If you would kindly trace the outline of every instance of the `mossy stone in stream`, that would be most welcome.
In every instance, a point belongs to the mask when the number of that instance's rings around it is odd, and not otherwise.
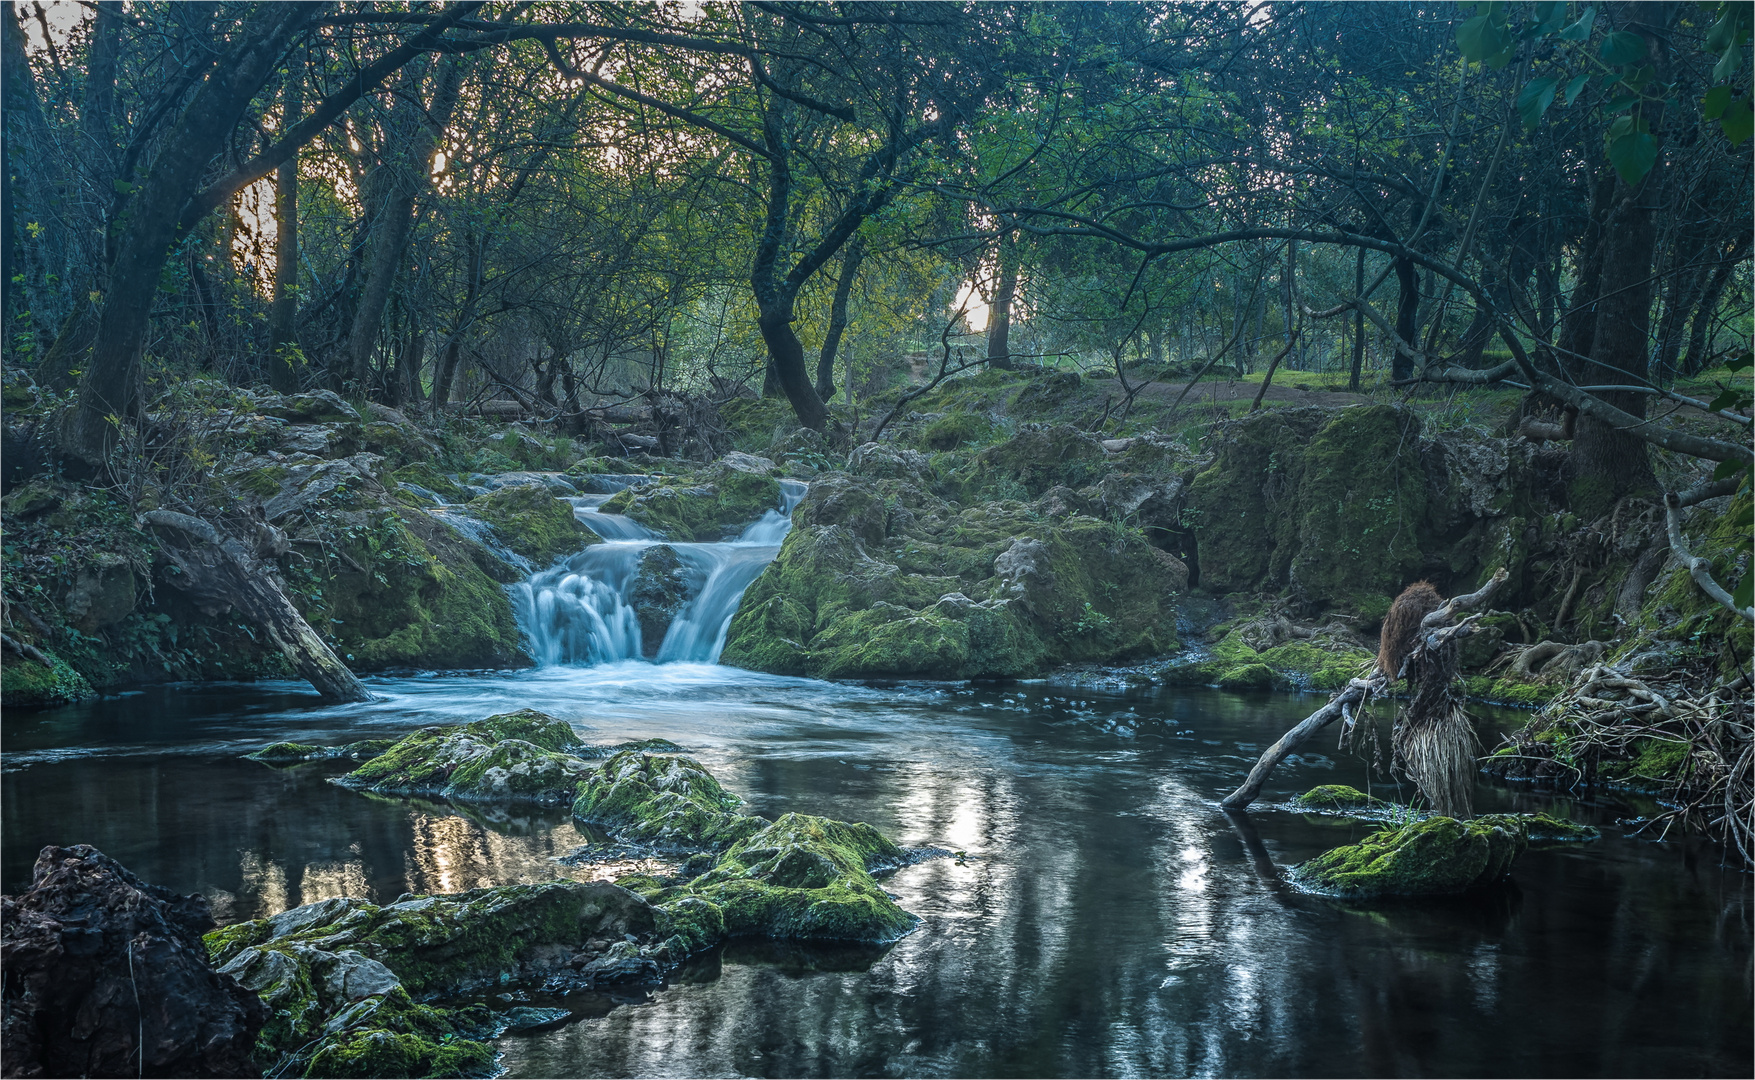
[[[1441,816],[1374,833],[1357,844],[1338,847],[1304,863],[1297,869],[1294,880],[1313,891],[1358,898],[1452,894],[1502,879],[1528,843],[1524,826],[1515,816],[1501,815],[1463,821]]]
[[[0,667],[0,703],[9,706],[51,706],[71,703],[95,697],[95,692],[86,679],[57,655],[44,649],[42,653],[52,661],[46,666],[32,659],[12,656]]]
[[[572,811],[575,818],[607,827],[622,841],[678,850],[723,849],[761,829],[764,820],[735,813],[743,801],[725,790],[699,763],[681,756],[653,756],[634,749],[612,755],[579,783]]]
[[[501,487],[470,502],[467,512],[491,525],[508,548],[539,566],[549,565],[602,540],[577,519],[570,504],[554,495],[547,486],[535,482]]]
[[[291,742],[273,743],[244,757],[273,766],[285,766],[320,760],[327,760],[345,757],[360,761],[370,760],[390,749],[399,740],[391,739],[359,740],[338,746],[321,746]]]
[[[1258,662],[1230,668],[1220,673],[1217,682],[1220,688],[1230,690],[1252,690],[1271,689],[1281,684],[1280,676],[1270,667]]]
[[[690,477],[667,478],[617,493],[601,506],[603,512],[625,515],[675,541],[716,541],[734,535],[769,511],[780,506],[780,486],[776,479],[764,473],[747,471],[719,462]]]
[[[1320,785],[1293,800],[1293,804],[1300,809],[1333,812],[1346,812],[1358,810],[1378,810],[1387,808],[1390,804],[1347,785]]]
[[[534,710],[523,710],[453,727],[427,727],[410,734],[336,782],[347,787],[389,794],[433,794],[456,801],[564,803],[572,799],[579,781],[591,768],[579,754],[587,750],[567,723]]]

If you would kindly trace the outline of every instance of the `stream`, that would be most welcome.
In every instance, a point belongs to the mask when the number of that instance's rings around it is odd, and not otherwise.
[[[4,719],[3,888],[20,892],[41,845],[91,843],[152,883],[208,896],[221,923],[254,918],[335,895],[374,899],[593,874],[552,860],[593,838],[562,811],[499,811],[362,795],[327,783],[352,763],[320,762],[279,771],[239,757],[272,741],[348,742],[530,706],[563,717],[594,743],[663,736],[684,746],[764,817],[794,811],[869,822],[903,843],[963,852],[901,869],[884,881],[922,926],[887,949],[734,941],[686,963],[662,989],[510,1001],[568,1007],[572,1021],[497,1041],[508,1076],[1115,1076],[1146,1075],[1749,1076],[1755,1035],[1750,880],[1697,840],[1652,841],[1616,824],[1639,806],[1478,784],[1478,809],[1553,810],[1604,828],[1600,842],[1526,852],[1506,886],[1440,902],[1360,905],[1298,894],[1278,883],[1276,870],[1363,836],[1372,826],[1284,810],[1287,797],[1326,782],[1397,794],[1324,736],[1278,769],[1252,814],[1229,818],[1216,806],[1265,747],[1316,705],[1314,695],[1147,688],[1120,692],[1066,684],[832,683],[760,674],[714,665],[739,595],[779,547],[787,518],[775,511],[726,544],[675,545],[696,592],[648,663],[625,596],[641,548],[655,542],[583,500],[577,513],[609,540],[513,588],[539,667],[515,673],[409,673],[366,678],[377,700],[362,706],[323,707],[302,683],[167,685]],[[1517,724],[1518,715],[1485,709],[1484,728]]]

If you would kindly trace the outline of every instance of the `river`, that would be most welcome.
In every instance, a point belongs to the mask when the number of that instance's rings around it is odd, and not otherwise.
[[[650,664],[624,639],[619,655],[508,673],[412,673],[366,679],[377,700],[364,706],[323,707],[303,684],[164,686],[4,720],[3,887],[20,891],[42,844],[92,843],[150,882],[208,896],[223,923],[343,894],[375,899],[590,874],[552,860],[590,839],[562,813],[498,813],[353,793],[326,782],[346,766],[320,762],[279,771],[239,757],[271,741],[343,742],[530,706],[566,718],[591,742],[663,736],[684,746],[765,817],[795,811],[869,822],[904,843],[963,852],[899,870],[884,883],[923,924],[889,949],[734,942],[689,962],[656,991],[529,1001],[570,1008],[575,1019],[552,1029],[500,1038],[501,1064],[510,1076],[1130,1076],[1134,1075],[1749,1076],[1752,1064],[1751,883],[1700,842],[1626,836],[1627,805],[1478,785],[1479,809],[1553,810],[1604,827],[1600,842],[1526,852],[1508,885],[1453,901],[1360,905],[1301,895],[1281,885],[1275,871],[1362,835],[1370,827],[1281,809],[1288,796],[1320,783],[1369,784],[1365,766],[1323,737],[1277,772],[1253,813],[1230,818],[1216,806],[1264,747],[1317,703],[1310,695],[1150,689],[1107,691],[1043,681],[1011,685],[832,683],[755,674],[696,660]],[[716,655],[712,621],[697,609],[692,649]],[[551,604],[548,621],[586,651],[576,618]]]

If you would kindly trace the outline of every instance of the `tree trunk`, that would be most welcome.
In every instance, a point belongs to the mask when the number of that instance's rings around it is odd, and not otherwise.
[[[62,449],[94,470],[105,467],[116,439],[118,420],[134,415],[139,400],[140,362],[158,278],[175,245],[181,209],[224,144],[292,36],[317,12],[306,5],[272,5],[257,9],[238,35],[239,42],[193,97],[128,207],[128,215],[98,319],[98,331],[76,402],[61,430]]]
[[[986,363],[989,367],[1009,370],[1014,368],[1009,348],[1009,338],[1019,270],[1009,237],[1001,237],[998,255],[999,265],[987,334],[987,346]]]
[[[1412,348],[1416,348],[1417,320],[1420,297],[1418,274],[1411,260],[1397,258],[1393,264],[1400,292],[1398,300],[1395,332],[1398,339]],[[1412,358],[1398,349],[1392,360],[1392,382],[1402,382],[1412,378],[1414,374],[1414,363]]]
[[[465,297],[456,322],[436,365],[430,411],[434,417],[440,416],[447,408],[461,354],[462,338],[473,320],[483,279],[485,252],[485,240],[471,233],[465,240],[466,251],[469,261],[469,274]]]
[[[1358,392],[1361,384],[1365,340],[1364,333],[1364,315],[1362,310],[1355,309],[1351,367],[1349,382],[1349,391]],[[1363,300],[1365,265],[1365,248],[1359,248],[1356,255],[1354,296]]]
[[[299,387],[299,374],[296,366],[294,325],[298,307],[297,288],[299,260],[297,194],[298,166],[296,153],[277,167],[275,184],[276,262],[273,299],[269,319],[269,380],[274,389],[282,393],[295,392]],[[302,110],[302,67],[292,65],[288,72],[283,98],[283,126],[289,126]]]
[[[1588,369],[1577,373],[1591,381],[1641,384],[1648,375],[1649,326],[1653,287],[1651,273],[1657,240],[1656,208],[1664,174],[1661,149],[1655,165],[1636,188],[1617,180],[1602,262],[1601,283]],[[1588,414],[1578,416],[1573,444],[1571,508],[1587,520],[1608,512],[1623,495],[1658,491],[1644,441]],[[1661,77],[1668,67],[1663,41],[1668,4],[1619,5],[1617,23],[1641,34]],[[1598,394],[1604,401],[1635,417],[1645,416],[1646,395],[1610,392]],[[1662,105],[1640,105],[1661,148]]]
[[[143,515],[144,523],[160,531],[162,548],[181,572],[174,579],[175,587],[189,595],[204,612],[217,615],[233,607],[266,636],[326,701],[338,703],[362,702],[373,699],[360,682],[320,638],[286,596],[271,565],[250,552],[239,540],[222,534],[205,520],[170,511],[151,511]]]
[[[832,398],[836,391],[833,378],[834,363],[848,320],[848,305],[849,295],[864,256],[863,241],[856,234],[848,243],[844,253],[841,273],[836,286],[827,333],[819,358],[815,389],[819,398],[826,402]]]
[[[764,310],[759,313],[758,327],[769,352],[770,368],[779,390],[785,394],[801,424],[819,432],[824,431],[827,423],[827,409],[807,376],[802,345],[791,327],[790,303],[785,308]]]
[[[1738,237],[1730,252],[1724,256],[1712,275],[1693,313],[1689,331],[1687,352],[1682,361],[1683,374],[1690,375],[1696,374],[1705,368],[1708,335],[1722,295],[1737,265],[1747,253],[1750,245],[1750,238],[1746,234]]]

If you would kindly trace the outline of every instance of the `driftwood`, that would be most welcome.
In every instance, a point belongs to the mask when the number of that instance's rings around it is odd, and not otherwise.
[[[1363,706],[1373,695],[1383,692],[1400,673],[1375,668],[1369,677],[1351,680],[1347,686],[1332,696],[1329,702],[1291,729],[1264,752],[1241,786],[1221,801],[1221,807],[1232,810],[1243,809],[1253,802],[1276,766],[1318,731],[1339,719],[1350,719],[1354,708]],[[1454,646],[1454,639],[1473,631],[1468,619],[1458,624],[1457,615],[1481,606],[1508,578],[1506,571],[1500,568],[1488,583],[1474,593],[1452,598],[1422,619],[1420,643],[1404,665],[1414,662],[1419,654]]]
[[[362,684],[313,630],[286,595],[271,564],[264,559],[281,545],[273,530],[257,539],[255,551],[196,516],[156,509],[142,515],[142,522],[159,532],[161,546],[178,571],[170,583],[189,596],[205,614],[217,615],[234,608],[274,644],[326,702],[348,703],[372,700]]]

